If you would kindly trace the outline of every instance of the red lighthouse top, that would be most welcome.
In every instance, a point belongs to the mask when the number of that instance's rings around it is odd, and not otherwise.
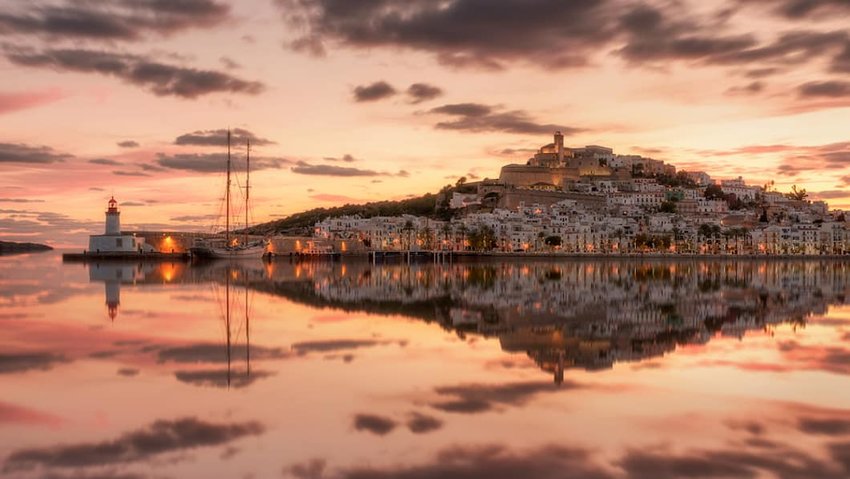
[[[118,211],[118,204],[116,200],[115,201],[114,196],[109,200],[108,204],[108,208],[107,212],[110,213],[117,213]]]

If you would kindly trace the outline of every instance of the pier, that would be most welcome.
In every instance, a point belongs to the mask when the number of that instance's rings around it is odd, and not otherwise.
[[[191,258],[190,254],[186,252],[165,253],[161,252],[83,252],[81,253],[65,253],[61,256],[64,262],[81,262],[111,260],[114,261],[139,261],[162,262],[188,262]]]

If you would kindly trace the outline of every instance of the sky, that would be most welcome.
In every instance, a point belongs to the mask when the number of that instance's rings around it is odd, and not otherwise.
[[[558,130],[565,132],[567,146],[605,145],[620,153],[659,158],[681,169],[706,171],[717,179],[742,176],[750,184],[773,182],[781,192],[796,184],[836,208],[850,208],[850,20],[850,4],[845,0],[572,0],[161,0],[0,0],[0,239],[45,242],[58,246],[84,246],[88,234],[101,232],[106,201],[113,195],[121,203],[123,228],[209,231],[217,221],[224,189],[225,130],[232,129],[238,184],[244,184],[245,141],[251,139],[252,222],[267,221],[312,208],[405,197],[433,192],[463,176],[471,180],[498,177],[501,165],[525,161]]]

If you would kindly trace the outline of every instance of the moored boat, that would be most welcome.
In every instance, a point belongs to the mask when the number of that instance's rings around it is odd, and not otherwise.
[[[246,168],[245,203],[245,233],[240,240],[239,236],[231,233],[230,228],[231,172],[231,134],[228,129],[227,136],[227,162],[226,169],[227,175],[225,199],[226,218],[224,238],[197,239],[189,251],[193,257],[207,259],[261,259],[266,252],[268,241],[264,240],[249,241],[247,232],[249,216],[248,218],[250,183],[250,139],[247,144]]]

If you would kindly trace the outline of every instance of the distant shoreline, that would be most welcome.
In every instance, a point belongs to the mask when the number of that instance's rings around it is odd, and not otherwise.
[[[0,241],[0,256],[6,255],[30,253],[35,252],[41,252],[53,250],[52,246],[37,243],[21,242]]]

